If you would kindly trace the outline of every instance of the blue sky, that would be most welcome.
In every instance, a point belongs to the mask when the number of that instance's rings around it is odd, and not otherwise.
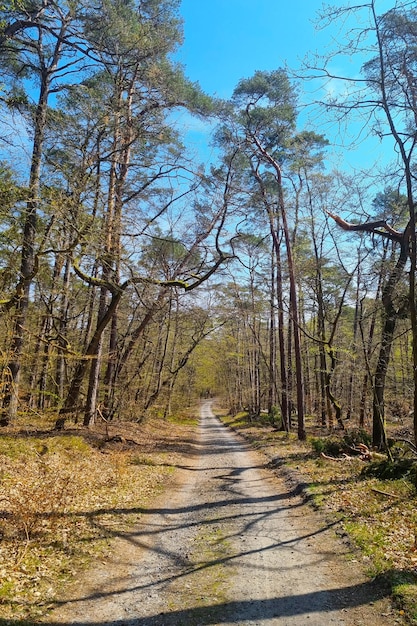
[[[239,80],[251,76],[257,70],[271,70],[286,66],[292,69],[299,69],[306,54],[325,54],[328,49],[334,46],[340,35],[338,25],[344,30],[349,26],[336,24],[324,29],[317,28],[318,13],[326,3],[340,7],[348,5],[350,0],[335,0],[324,3],[320,0],[182,0],[180,12],[184,21],[184,43],[176,57],[184,66],[186,75],[193,81],[197,81],[207,93],[223,98],[229,98]],[[364,145],[349,149],[333,150],[332,162],[348,169],[370,165],[374,158],[382,160],[384,156],[384,148],[374,138],[371,148],[369,140]],[[207,141],[207,128],[201,123],[188,121],[184,115],[184,123],[189,125],[189,136],[205,160],[209,161],[214,155],[203,146]],[[362,59],[354,64],[351,59],[338,57],[334,62],[336,71],[346,75],[358,72]],[[336,128],[327,125],[313,129],[324,134],[336,143],[340,144],[341,138],[336,136]],[[394,0],[376,0],[378,14],[394,6]],[[352,125],[346,134],[346,144],[355,134],[355,127]],[[307,90],[312,88],[311,82],[301,86]],[[351,0],[350,4],[366,4]]]
[[[292,67],[299,65],[301,58],[308,52],[319,48],[327,38],[322,32],[317,32],[312,22],[316,16],[316,11],[322,7],[322,0],[182,0],[181,13],[184,20],[185,42],[179,53],[178,58],[185,66],[188,77],[200,83],[206,92],[225,98],[229,97],[240,78],[249,77],[257,70],[272,70],[282,66],[286,63]]]

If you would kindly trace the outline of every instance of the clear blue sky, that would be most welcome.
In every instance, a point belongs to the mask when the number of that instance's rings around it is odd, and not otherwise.
[[[181,13],[184,20],[185,42],[178,55],[178,59],[185,65],[186,73],[190,79],[199,82],[204,90],[213,95],[225,98],[229,97],[240,78],[251,76],[257,70],[272,70],[287,64],[292,67],[298,66],[301,58],[309,51],[313,51],[320,47],[328,36],[316,31],[312,22],[316,16],[316,11],[322,7],[322,0],[182,0]]]

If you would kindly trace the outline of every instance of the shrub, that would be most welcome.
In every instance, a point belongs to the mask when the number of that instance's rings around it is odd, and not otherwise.
[[[356,429],[345,432],[342,438],[315,438],[311,440],[312,447],[317,454],[324,454],[328,456],[338,457],[344,454],[352,455],[352,450],[360,443],[362,443],[369,447],[371,444],[371,436],[365,431],[361,429]]]
[[[270,423],[275,429],[280,430],[282,427],[282,419],[280,409],[277,405],[273,405],[268,415],[269,421]]]
[[[384,460],[374,462],[363,468],[361,475],[365,477],[374,477],[383,480],[395,480],[403,478],[415,483],[417,475],[417,464],[415,460],[403,458],[394,461]]]
[[[328,456],[340,456],[345,451],[344,448],[345,447],[342,440],[334,438],[312,438],[311,442],[313,449],[317,454],[321,455],[322,453]]]
[[[369,447],[370,447],[372,443],[372,439],[370,434],[366,431],[362,429],[353,429],[346,432],[343,437],[343,441],[347,448],[352,448],[358,445],[356,444],[362,443]]]

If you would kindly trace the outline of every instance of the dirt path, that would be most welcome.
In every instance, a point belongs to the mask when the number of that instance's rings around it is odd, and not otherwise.
[[[290,493],[284,480],[265,468],[265,460],[252,451],[212,415],[210,401],[201,407],[201,433],[193,456],[179,469],[176,487],[143,516],[143,523],[128,536],[118,540],[112,561],[101,564],[69,592],[65,603],[51,614],[45,623],[108,626],[168,626],[245,625],[316,626],[341,625],[392,626],[400,621],[391,609],[384,590],[364,578],[357,563],[348,557],[346,546],[337,540],[334,530],[294,493]]]

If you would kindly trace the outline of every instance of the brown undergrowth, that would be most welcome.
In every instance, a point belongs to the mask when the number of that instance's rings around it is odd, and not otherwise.
[[[32,624],[44,614],[63,585],[93,560],[104,557],[109,548],[111,539],[132,527],[155,496],[171,484],[175,466],[184,462],[184,455],[192,454],[193,422],[184,418],[175,423],[155,420],[144,425],[115,423],[108,427],[99,425],[89,429],[74,427],[61,432],[53,431],[53,421],[40,424],[35,428],[21,423],[0,431],[0,624]]]
[[[102,424],[90,429],[74,427],[58,432],[53,430],[54,420],[41,422],[35,427],[22,423],[0,430],[0,624],[33,625],[51,606],[64,585],[91,562],[105,557],[113,537],[132,528],[157,494],[173,483],[175,466],[184,464],[184,458],[193,453],[196,433],[194,420],[184,416],[175,422],[156,420],[141,425],[116,423],[106,428]],[[294,484],[302,484],[311,501],[328,515],[339,521],[338,532],[361,548],[352,552],[352,557],[363,561],[371,576],[389,578],[394,594],[411,624],[417,624],[417,519],[415,483],[407,476],[386,480],[362,472],[370,464],[358,459],[335,461],[320,457],[318,441],[328,444],[329,436],[310,422],[307,442],[299,442],[295,436],[276,431],[266,422],[249,422],[244,415],[222,417],[223,421],[246,437],[254,447],[265,454],[267,463],[285,473]],[[341,439],[341,433],[332,433],[332,439]]]
[[[346,433],[339,431],[331,435],[316,427],[312,419],[307,426],[308,437],[305,442],[298,441],[296,435],[274,430],[265,418],[258,421],[249,420],[244,414],[226,416],[218,409],[218,414],[224,422],[242,435],[267,456],[270,466],[286,474],[289,480],[303,486],[304,493],[314,505],[334,520],[339,520],[338,533],[356,547],[351,557],[362,560],[371,577],[380,577],[391,584],[393,595],[410,624],[417,625],[417,501],[415,477],[416,464],[410,456],[410,463],[404,463],[404,459],[408,456],[405,448],[400,446],[395,452],[400,465],[412,466],[413,471],[404,472],[387,471],[388,463],[379,455],[371,462],[335,454],[325,458],[319,452],[324,446],[337,448]],[[391,433],[395,439],[395,424]],[[400,435],[404,437],[404,428]]]

